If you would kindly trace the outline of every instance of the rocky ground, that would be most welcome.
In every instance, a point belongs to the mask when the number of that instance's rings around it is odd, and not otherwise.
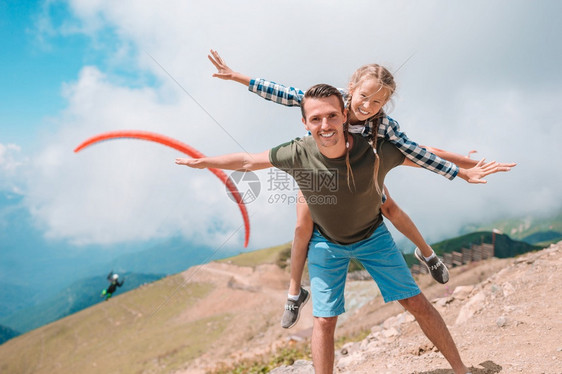
[[[449,287],[450,293],[433,298],[424,290],[444,318],[458,346],[461,355],[473,374],[512,373],[537,374],[541,373],[558,374],[562,372],[562,242],[541,251],[527,254],[501,263],[501,270],[474,285],[454,286],[453,278]],[[383,322],[372,325],[370,334],[362,341],[347,344],[336,352],[336,373],[388,373],[445,374],[452,373],[447,362],[423,334],[412,316],[395,304],[378,308],[374,305],[367,305],[356,312],[343,323],[341,328],[350,330],[354,319],[363,326],[369,315],[390,315]],[[279,367],[271,372],[276,374],[293,373],[313,373],[312,362],[302,360],[291,366]],[[454,278],[462,278],[463,274],[453,273]]]
[[[491,259],[451,269],[451,280],[445,285],[437,284],[428,274],[418,277],[418,285],[441,313],[457,344],[462,357],[474,374],[511,373],[535,373],[562,374],[562,242],[538,252],[529,253],[513,259]],[[312,328],[311,302],[305,306],[298,324],[290,330],[280,329],[279,322],[287,288],[288,274],[272,264],[250,268],[226,264],[212,263],[188,270],[184,275],[186,281],[214,283],[216,287],[210,296],[185,312],[181,318],[186,322],[213,315],[227,314],[234,316],[220,340],[197,359],[186,364],[177,374],[203,374],[220,367],[235,365],[241,360],[259,358],[297,341],[308,344]],[[346,313],[340,317],[336,334],[339,339],[353,340],[358,342],[348,343],[336,352],[336,373],[447,374],[452,373],[447,362],[423,334],[411,315],[397,303],[384,304],[372,280],[349,279],[346,288]],[[298,360],[293,366],[275,368],[271,373],[313,373],[312,362]],[[365,331],[371,332],[363,341],[353,337]]]

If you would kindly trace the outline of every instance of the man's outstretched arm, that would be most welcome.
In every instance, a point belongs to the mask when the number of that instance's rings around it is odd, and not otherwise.
[[[269,150],[261,153],[250,154],[248,153],[236,153],[213,157],[207,157],[195,159],[189,158],[176,158],[175,163],[179,165],[184,165],[193,168],[203,169],[204,168],[211,168],[233,170],[258,170],[273,167],[269,159]]]

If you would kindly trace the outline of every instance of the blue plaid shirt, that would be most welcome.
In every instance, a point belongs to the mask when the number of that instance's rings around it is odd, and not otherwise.
[[[444,176],[451,180],[455,178],[458,173],[459,169],[457,165],[451,162],[447,161],[428,151],[409,139],[404,132],[400,131],[399,123],[386,115],[381,118],[367,120],[363,125],[349,125],[349,131],[353,133],[361,133],[364,137],[372,138],[372,134],[373,130],[376,126],[376,120],[380,121],[377,136],[386,139],[396,146],[406,157],[419,166]],[[303,91],[293,87],[289,87],[262,79],[251,79],[249,86],[249,91],[253,92],[265,99],[287,106],[299,106],[304,95]],[[348,91],[339,89],[346,101],[348,97]]]

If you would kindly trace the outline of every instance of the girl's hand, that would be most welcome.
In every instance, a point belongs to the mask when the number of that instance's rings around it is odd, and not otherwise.
[[[226,80],[233,80],[234,73],[232,69],[227,66],[220,56],[217,51],[210,50],[210,55],[207,55],[209,59],[217,69],[217,73],[216,73],[211,76]]]
[[[485,176],[499,172],[505,172],[510,171],[512,167],[517,165],[514,163],[498,163],[495,161],[484,163],[485,159],[481,159],[474,168],[466,169],[461,168],[458,175],[469,183],[487,183],[487,181],[483,179]]]

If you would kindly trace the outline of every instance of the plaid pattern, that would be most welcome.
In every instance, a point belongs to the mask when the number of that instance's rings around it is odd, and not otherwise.
[[[409,139],[404,132],[400,131],[399,123],[386,115],[379,119],[372,119],[367,121],[362,125],[350,125],[349,132],[354,133],[361,133],[364,137],[372,138],[372,133],[377,120],[381,121],[378,131],[377,136],[386,139],[396,146],[406,157],[419,166],[436,173],[442,175],[451,180],[455,178],[458,173],[459,169],[457,165],[451,162],[447,161],[428,151]],[[299,106],[304,94],[302,90],[293,87],[289,87],[259,78],[250,80],[249,91],[254,93],[267,100],[287,106]],[[346,101],[348,97],[348,92],[340,88],[339,90]]]

